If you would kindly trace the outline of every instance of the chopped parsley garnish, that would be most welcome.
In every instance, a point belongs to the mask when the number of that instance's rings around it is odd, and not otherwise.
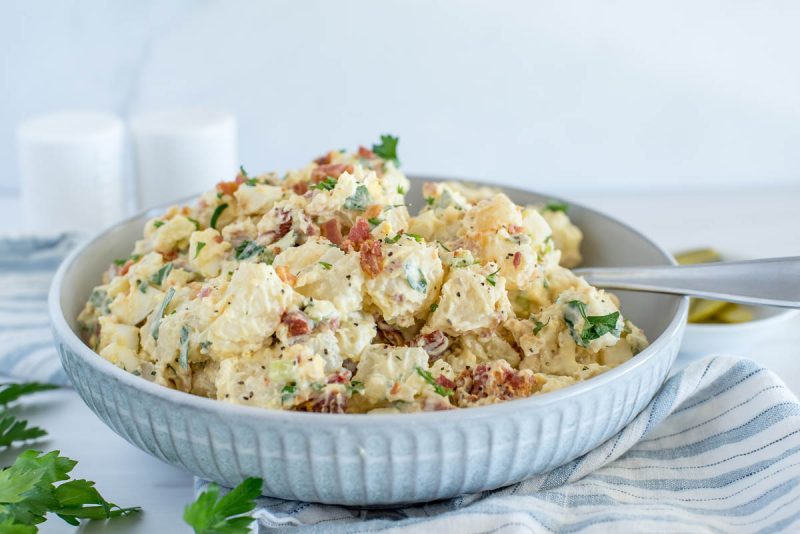
[[[50,390],[59,389],[59,387],[54,385],[35,382],[29,382],[25,383],[8,383],[0,385],[0,406],[5,406],[13,402],[26,395]]]
[[[422,271],[412,262],[405,262],[404,268],[406,279],[410,287],[421,293],[427,293],[428,283]]]
[[[425,197],[425,201],[427,206],[433,206],[433,205],[435,202],[435,198],[433,197]]]
[[[157,220],[153,222],[153,226],[156,228],[159,228],[165,224],[164,222],[165,221]]]
[[[337,180],[330,176],[327,176],[321,181],[308,187],[309,189],[316,190],[322,190],[329,191],[334,189],[337,184]]]
[[[218,220],[220,216],[227,207],[228,209],[228,203],[223,203],[216,207],[214,211],[210,220],[210,227],[216,230],[216,225]]]
[[[204,242],[198,242],[196,246],[194,258],[196,259],[198,257],[200,253],[206,245],[206,243]]]
[[[318,263],[321,265],[324,270],[329,270],[332,268],[332,264],[331,264],[327,262],[319,261]]]
[[[453,390],[440,385],[436,381],[431,374],[431,373],[418,366],[416,368],[417,373],[429,384],[433,387],[435,392],[440,395],[445,397],[449,396],[453,394]]]
[[[253,241],[249,240],[245,240],[235,248],[235,258],[240,261],[243,260],[248,259],[256,255],[260,255],[264,251],[264,247]]]
[[[397,188],[397,193],[401,195],[403,195],[407,192],[406,191],[402,186],[398,185]]]
[[[179,360],[179,364],[182,369],[188,369],[188,362],[189,340],[190,328],[186,325],[182,325],[180,332],[180,341]]]
[[[187,219],[195,225],[195,229],[198,230],[200,230],[201,225],[200,225],[199,221],[191,217],[187,217]]]
[[[433,313],[438,307],[438,303],[432,303],[430,306],[430,312]]]
[[[497,270],[493,272],[486,276],[486,279],[488,283],[494,287],[495,285],[496,287],[496,275],[499,273],[500,269],[498,268]]]
[[[293,398],[296,393],[297,388],[295,382],[290,383],[285,385],[282,389],[282,393],[281,402],[285,403],[289,401]]]
[[[157,341],[158,339],[160,323],[163,316],[169,303],[173,297],[175,293],[174,288],[170,287],[167,292],[159,307],[157,311],[155,320],[151,331],[153,338]]]
[[[533,331],[534,335],[538,335],[541,330],[550,323],[550,318],[548,318],[547,322],[543,323],[542,322],[537,320],[535,321],[535,325]]]
[[[169,275],[173,267],[173,263],[169,262],[159,269],[155,274],[151,276],[151,282],[157,286],[161,286],[163,282]]]
[[[449,252],[451,252],[451,250],[440,241],[437,240],[437,244],[446,251]]]
[[[399,167],[400,163],[397,157],[397,145],[399,141],[399,138],[391,135],[380,135],[380,143],[372,145],[372,151],[379,157],[386,161],[392,161]]]
[[[251,178],[245,170],[241,164],[240,167],[240,173],[242,177],[245,180],[244,183],[249,186],[254,186],[258,184],[258,180],[255,178]]]
[[[368,219],[368,221],[371,227],[374,228],[382,223],[383,221],[382,219],[374,217]]]
[[[620,333],[616,326],[620,313],[616,312],[601,316],[590,316],[586,314],[586,307],[584,303],[578,300],[574,300],[567,303],[569,308],[564,317],[573,338],[578,345],[582,347],[587,347],[590,341],[597,339],[608,333],[618,337]],[[583,331],[579,333],[576,329],[577,319],[572,312],[577,312],[585,320]]]
[[[415,240],[416,242],[421,243],[423,239],[420,235],[412,233],[407,233],[403,234]]]
[[[143,280],[139,279],[136,281],[136,285],[139,291],[144,294],[146,293],[148,288],[148,283]]]
[[[133,262],[131,263],[136,263],[141,257],[140,255],[136,254],[131,254],[128,258],[120,259],[116,259],[112,261],[118,266],[123,266],[129,261]]]
[[[388,237],[384,238],[384,242],[388,244],[393,244],[397,242],[402,236],[404,234],[400,233],[399,233],[394,236],[395,237],[390,238]]]
[[[369,192],[366,186],[362,184],[357,186],[354,194],[346,199],[343,206],[345,209],[357,211],[364,211],[371,200]]]
[[[364,390],[364,386],[362,382],[353,380],[347,385],[347,389],[351,396],[358,394],[363,394]]]
[[[212,346],[212,342],[210,341],[201,341],[199,345],[201,351],[206,352]]]
[[[565,203],[553,201],[549,201],[543,210],[555,212],[560,211],[566,213],[568,212],[569,206]]]
[[[195,534],[249,534],[254,518],[247,514],[253,511],[256,506],[256,499],[260,496],[263,479],[251,477],[245,480],[225,495],[220,498],[220,487],[215,483],[209,484],[208,489],[199,495],[195,501],[184,508],[183,520],[194,529]]]

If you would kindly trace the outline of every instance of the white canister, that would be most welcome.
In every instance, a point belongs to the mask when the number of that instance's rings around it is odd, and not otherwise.
[[[21,178],[21,208],[25,228],[28,232],[51,235],[67,231],[94,233],[119,220],[125,216],[123,169],[124,124],[116,115],[92,112],[69,111],[28,119],[17,127],[18,156]]]
[[[234,179],[238,168],[236,122],[234,115],[218,111],[194,109],[190,110],[169,110],[146,113],[131,119],[131,130],[133,135],[139,208],[144,209],[170,202],[210,189],[216,182]]]

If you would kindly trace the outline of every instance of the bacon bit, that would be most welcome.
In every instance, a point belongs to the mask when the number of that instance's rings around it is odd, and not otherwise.
[[[518,251],[514,254],[513,261],[513,265],[515,269],[518,268],[521,262],[521,258],[522,256],[520,251]]]
[[[217,235],[213,237],[214,242],[218,243],[218,244],[223,242],[224,240],[222,236],[221,235]]]
[[[340,383],[341,384],[349,382],[351,380],[352,374],[349,370],[345,369],[335,373],[330,376],[327,381],[328,384]]]
[[[297,194],[300,195],[304,195],[309,189],[308,183],[306,182],[298,182],[292,186],[292,190]]]
[[[206,297],[207,296],[211,293],[212,289],[210,286],[207,286],[200,290],[200,291],[197,296],[197,297],[201,299]]]
[[[422,406],[422,411],[441,411],[455,409],[445,398],[438,395],[433,396],[427,396],[424,400]]]
[[[187,216],[191,214],[191,209],[187,206],[183,206],[180,211],[184,216]]]
[[[319,183],[327,177],[329,176],[335,179],[338,179],[340,175],[345,172],[352,173],[355,168],[351,165],[343,163],[337,163],[335,164],[329,164],[321,165],[314,169],[313,170],[311,176],[311,181],[315,183]]]
[[[329,152],[324,155],[317,158],[313,161],[318,165],[325,165],[330,164],[332,160],[333,152]]]
[[[400,384],[399,382],[395,382],[392,387],[389,393],[393,395],[396,395],[400,390]]]
[[[466,400],[466,404],[474,403],[480,399],[489,398],[500,400],[506,400],[527,397],[534,393],[541,386],[532,375],[524,374],[520,371],[516,371],[507,364],[499,364],[499,365],[480,364],[472,370],[465,369],[456,380],[458,386],[457,391]]]
[[[451,389],[454,389],[456,386],[455,382],[451,380],[442,374],[437,377],[435,381],[440,386]]]
[[[220,192],[227,195],[232,195],[238,190],[239,184],[235,181],[225,181],[217,183],[216,187],[218,190]]]
[[[343,390],[333,390],[335,391],[326,390],[322,394],[313,397],[301,407],[302,410],[320,413],[344,413],[347,408],[347,404],[348,400]]]
[[[178,250],[172,250],[172,251],[165,253],[161,253],[163,261],[167,262],[172,261],[177,258],[178,254]]]
[[[130,268],[134,263],[132,259],[128,259],[119,270],[119,274],[123,276],[127,274]]]
[[[378,314],[379,315],[375,315],[375,319],[377,330],[379,340],[388,345],[395,346],[405,346],[406,341],[400,330],[388,324],[382,316]]]
[[[380,242],[373,240],[369,240],[361,245],[360,252],[360,266],[362,270],[368,277],[373,278],[383,271],[383,260],[381,246]]]
[[[359,157],[367,159],[372,159],[377,157],[375,153],[371,150],[363,146],[359,146],[358,153]]]
[[[331,219],[321,224],[320,229],[321,235],[337,245],[341,245],[343,240],[341,229],[341,225],[339,221],[335,219]]]
[[[278,224],[278,228],[264,233],[263,236],[272,236],[268,243],[273,243],[279,240],[287,234],[291,230],[292,224],[291,212],[287,209],[276,209],[276,219]]]
[[[511,224],[508,228],[509,233],[513,235],[516,234],[522,233],[524,229],[522,226]]]
[[[342,363],[342,367],[349,371],[350,371],[351,375],[355,373],[357,369],[357,363],[352,360],[348,358],[344,359]]]
[[[293,287],[296,282],[297,278],[292,274],[287,266],[281,265],[275,268],[275,269],[278,276],[283,282],[288,284]]]
[[[311,332],[311,325],[310,321],[305,314],[299,311],[294,311],[290,312],[286,312],[281,316],[281,321],[287,325],[290,336],[294,337],[296,336],[305,335]]]
[[[439,359],[449,346],[449,340],[442,331],[438,330],[433,331],[419,336],[413,341],[412,346],[421,347],[430,356],[429,364]]]
[[[376,204],[374,204],[367,207],[365,211],[365,218],[369,219],[370,218],[375,218],[379,216],[383,210],[383,206]]]
[[[349,231],[347,238],[353,245],[356,250],[360,249],[361,244],[371,237],[371,229],[369,223],[364,218],[359,218],[353,227]]]

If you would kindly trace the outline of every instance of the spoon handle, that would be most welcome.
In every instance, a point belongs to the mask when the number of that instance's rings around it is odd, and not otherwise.
[[[592,285],[607,288],[683,295],[737,303],[792,308],[800,308],[800,257],[778,258],[678,266],[657,266],[610,268],[593,268],[575,269],[575,273],[583,277]]]

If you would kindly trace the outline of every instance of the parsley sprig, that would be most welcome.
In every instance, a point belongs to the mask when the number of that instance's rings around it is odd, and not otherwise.
[[[391,135],[380,135],[380,144],[374,144],[372,147],[372,151],[379,157],[386,161],[393,161],[396,166],[399,167],[400,163],[397,157],[397,145],[399,141],[399,138]]]
[[[591,316],[586,314],[586,305],[582,302],[578,300],[572,300],[567,303],[570,311],[577,311],[584,320],[585,324],[583,330],[579,332],[576,327],[576,319],[572,313],[565,313],[564,319],[576,344],[582,347],[587,347],[592,340],[597,339],[608,333],[613,333],[611,334],[619,338],[620,332],[617,328],[617,323],[620,313],[616,312],[601,316]]]
[[[217,484],[211,483],[206,491],[200,494],[195,501],[185,507],[183,517],[184,521],[193,528],[196,534],[245,534],[250,532],[250,526],[254,519],[250,515],[246,515],[254,510],[256,505],[256,498],[261,494],[262,479],[251,477],[246,479],[224,496],[220,497],[220,489]]]
[[[321,181],[308,187],[309,189],[316,190],[321,190],[330,191],[335,188],[337,184],[337,180],[331,176],[327,176]]]

